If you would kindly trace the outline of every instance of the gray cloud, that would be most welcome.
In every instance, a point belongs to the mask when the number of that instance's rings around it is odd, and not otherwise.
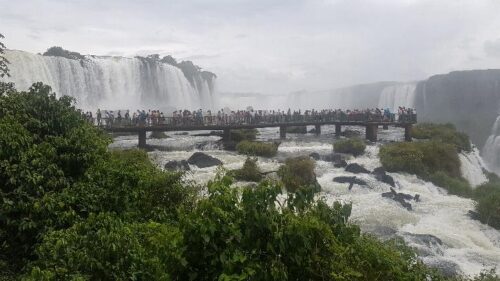
[[[0,30],[6,37],[7,47],[42,53],[48,46],[57,45],[83,53],[101,55],[112,54],[129,55],[157,53],[193,60],[205,69],[217,72],[219,79],[219,89],[223,91],[260,92],[268,94],[281,94],[300,89],[320,90],[352,84],[382,80],[410,80],[421,79],[433,74],[468,68],[496,68],[500,63],[498,32],[500,25],[500,2],[495,0],[289,0],[196,0],[174,1],[151,0],[147,1],[117,0],[26,0],[22,1],[0,0]]]

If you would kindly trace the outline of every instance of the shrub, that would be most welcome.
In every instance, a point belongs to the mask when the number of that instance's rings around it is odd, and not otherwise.
[[[500,229],[500,185],[497,183],[493,183],[489,182],[479,186],[474,190],[474,199],[477,201],[476,206],[476,212],[478,213],[480,221],[491,226],[495,228]]]
[[[363,154],[366,148],[365,144],[361,139],[357,138],[352,138],[350,139],[345,139],[337,141],[333,144],[335,152],[353,154],[351,155],[358,156],[362,154]]]
[[[380,161],[385,169],[390,172],[405,172],[418,175],[422,175],[425,171],[425,167],[422,161],[424,156],[422,151],[413,143],[404,142],[406,143],[397,143],[381,146],[379,153]]]
[[[278,148],[278,144],[274,143],[266,142],[259,142],[245,141],[241,141],[243,142],[238,143],[236,147],[238,153],[247,155],[252,156],[274,157],[277,153]]]
[[[257,165],[257,158],[252,158],[248,157],[245,162],[242,168],[237,170],[232,171],[232,175],[235,179],[239,180],[248,181],[258,182],[262,179],[262,175]]]
[[[469,152],[471,151],[472,147],[468,136],[464,133],[458,132],[453,124],[442,124],[422,123],[418,124],[412,128],[412,137],[416,139],[426,139],[439,141],[450,144],[454,145],[459,152],[463,150]]]
[[[284,165],[279,168],[278,173],[286,189],[290,192],[295,192],[302,188],[311,188],[316,191],[320,191],[320,187],[317,182],[315,172],[314,173],[315,165],[315,161],[309,157],[303,156],[299,156],[301,157],[290,158],[286,160]]]
[[[231,140],[237,143],[245,140],[250,141],[251,141],[255,140],[258,133],[258,130],[256,129],[238,129],[236,130],[231,130]]]

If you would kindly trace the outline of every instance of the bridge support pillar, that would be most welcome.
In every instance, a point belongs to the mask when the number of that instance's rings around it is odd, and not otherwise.
[[[321,135],[321,125],[315,125],[315,133],[317,136]]]
[[[341,134],[341,126],[340,124],[336,124],[335,127],[335,134],[338,136],[342,135]]]
[[[383,130],[388,130],[389,128],[389,126],[387,125],[383,125]]]
[[[378,126],[376,125],[366,125],[366,139],[373,142],[376,142],[377,140]]]
[[[286,126],[281,126],[278,128],[280,128],[279,133],[280,131],[280,139],[286,139]]]
[[[229,129],[224,129],[223,132],[223,140],[226,141],[230,141],[231,139],[231,130]]]
[[[412,140],[411,132],[412,128],[412,125],[407,125],[403,128],[405,128],[405,141],[411,142]]]
[[[146,131],[144,130],[140,130],[138,133],[138,147],[141,148],[145,148],[146,146]]]

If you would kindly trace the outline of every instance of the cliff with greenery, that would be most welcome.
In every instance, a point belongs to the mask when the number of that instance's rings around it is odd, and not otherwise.
[[[351,206],[338,203],[329,205],[313,196],[315,190],[303,189],[299,192],[284,193],[282,184],[264,181],[254,188],[232,188],[233,179],[221,173],[200,192],[183,181],[180,174],[159,170],[149,160],[145,152],[139,150],[111,151],[107,149],[110,139],[100,130],[87,123],[68,97],[57,98],[46,85],[36,84],[26,92],[10,91],[0,96],[0,260],[0,280],[355,280],[448,280],[427,267],[400,241],[381,242],[360,232],[360,228],[349,221]]]

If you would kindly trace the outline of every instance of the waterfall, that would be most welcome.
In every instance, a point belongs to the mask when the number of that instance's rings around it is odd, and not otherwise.
[[[6,80],[15,83],[18,89],[25,90],[35,82],[41,81],[51,86],[53,91],[58,95],[67,95],[76,98],[78,107],[86,109],[106,108],[111,109],[127,108],[132,109],[160,109],[164,110],[176,108],[190,109],[205,108],[214,108],[216,103],[213,91],[213,81],[205,79],[199,75],[194,77],[194,83],[190,83],[180,68],[169,64],[148,61],[137,58],[86,56],[86,60],[75,60],[59,57],[37,55],[22,51],[8,50],[5,55],[11,64],[9,65],[11,77]]]
[[[461,163],[460,167],[462,176],[470,183],[472,187],[476,187],[488,181],[488,179],[484,173],[483,170],[486,166],[483,159],[481,158],[479,150],[474,146],[472,151],[467,153],[463,152],[459,154],[459,158]]]
[[[397,84],[385,87],[381,92],[378,104],[378,108],[388,108],[396,112],[401,105],[406,107],[413,108],[415,103],[416,89],[416,83],[406,83],[402,84]]]
[[[492,128],[491,133],[486,142],[484,146],[482,151],[482,155],[489,169],[495,173],[500,175],[500,116],[498,116]]]

